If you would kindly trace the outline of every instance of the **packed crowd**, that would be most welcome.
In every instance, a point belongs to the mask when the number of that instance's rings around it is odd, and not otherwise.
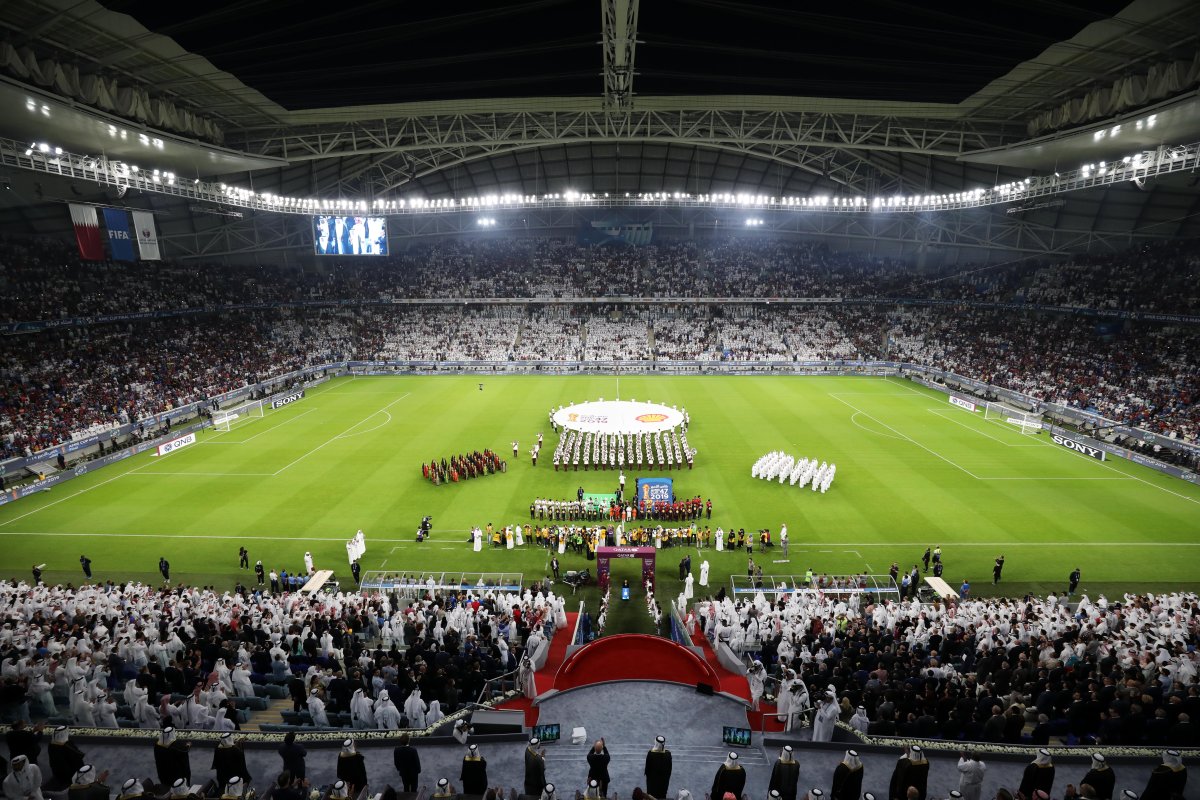
[[[1126,595],[1118,601],[1082,597],[1076,609],[1055,592],[1046,598],[967,600],[931,606],[913,600],[874,602],[870,595],[838,589],[776,594],[769,585],[752,597],[709,599],[697,604],[694,618],[710,638],[730,641],[754,652],[763,667],[761,676],[750,678],[755,704],[773,684],[779,716],[792,728],[811,718],[816,739],[828,739],[837,718],[872,735],[1044,744],[1052,737],[1082,743],[1191,747],[1200,742],[1193,721],[1200,712],[1200,658],[1194,650],[1200,638],[1200,601],[1192,594]]]
[[[71,244],[47,239],[0,241],[0,283],[5,301],[0,316],[5,322],[248,304],[315,301],[360,301],[386,303],[399,299],[444,299],[625,297],[818,298],[930,298],[1192,314],[1200,307],[1200,248],[1194,240],[1148,243],[1119,253],[1081,256],[1062,262],[1023,261],[996,266],[957,264],[919,270],[904,261],[833,251],[821,244],[748,237],[701,241],[666,242],[637,248],[581,245],[566,240],[497,238],[419,243],[386,259],[323,259],[313,268],[180,264],[149,262],[125,264],[81,262]]]
[[[485,590],[460,591],[426,587],[414,600],[387,593],[314,595],[241,591],[221,593],[190,588],[158,589],[137,584],[52,587],[12,583],[0,586],[0,653],[0,716],[9,721],[41,715],[87,726],[235,730],[238,726],[236,713],[247,698],[267,695],[266,685],[286,686],[293,700],[296,724],[360,728],[424,728],[480,697],[488,681],[516,670],[524,655],[533,658],[565,618],[562,605],[550,590],[534,584],[519,594]]]
[[[951,313],[925,309],[893,313],[886,326],[891,358],[942,369],[1016,391],[1038,400],[1093,410],[1107,418],[1193,442],[1200,431],[1200,329],[1145,325],[1098,329],[1094,322],[1076,317],[962,309]]]
[[[206,398],[288,369],[343,358],[370,360],[661,359],[806,360],[892,357],[942,367],[1046,400],[1095,410],[1113,419],[1194,441],[1200,428],[1199,334],[1187,324],[1137,322],[966,305],[931,307],[832,303],[812,306],[667,304],[660,306],[479,305],[391,306],[401,298],[682,296],[855,298],[908,297],[1195,313],[1200,309],[1200,247],[1194,242],[1168,242],[1056,264],[1026,262],[994,268],[955,267],[949,273],[913,272],[904,264],[833,252],[821,245],[750,238],[603,249],[548,239],[498,239],[420,244],[382,264],[321,261],[318,269],[80,263],[69,246],[45,240],[0,243],[0,314],[11,320],[202,308],[215,305],[338,300],[373,304],[346,308],[232,312],[59,329],[39,334],[34,348],[22,337],[7,338],[0,352],[0,456],[20,454]]]
[[[537,356],[544,341],[548,356],[647,358],[648,330],[644,324],[577,317],[537,317],[535,322],[512,315],[444,308],[413,310],[398,308],[363,311],[254,312],[64,329],[38,335],[38,348],[19,347],[11,338],[0,351],[0,456],[19,455],[206,399],[291,370],[346,358],[365,360],[417,360],[459,357],[505,359],[517,349],[524,356]],[[1166,324],[1144,323],[1098,327],[1087,318],[1004,310],[876,307],[748,310],[735,326],[724,318],[731,309],[696,308],[695,313],[710,318],[719,337],[724,326],[752,332],[710,344],[708,352],[740,358],[777,358],[780,345],[791,348],[790,359],[858,357],[907,361],[945,370],[1021,392],[1037,400],[1093,410],[1110,419],[1193,442],[1200,433],[1200,330]],[[687,463],[690,448],[674,439],[661,455],[678,463]],[[728,341],[750,347],[739,352],[726,349]],[[616,451],[607,451],[602,462],[611,463]],[[588,343],[574,338],[586,330]]]

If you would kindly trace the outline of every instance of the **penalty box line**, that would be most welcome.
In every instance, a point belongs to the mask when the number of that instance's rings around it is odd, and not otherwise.
[[[1075,457],[1084,459],[1093,464],[1123,476],[1127,480],[1137,481],[1151,487],[1189,502],[1200,504],[1200,500],[1172,490],[1166,487],[1140,477],[1125,472],[1102,461],[1098,461],[1078,452],[1065,448],[1060,448],[1048,441],[1039,439],[1037,443],[1050,447],[1056,451],[1063,452]],[[898,382],[898,385],[917,395],[928,399],[933,395],[928,395],[914,388]],[[890,383],[894,382],[890,377],[884,379]]]
[[[869,413],[842,399],[834,393],[828,394],[835,400],[891,431],[896,435],[924,450],[930,454],[977,480],[983,480],[982,478],[959,464],[915,440],[893,427],[883,422]]]
[[[334,436],[300,456],[271,475],[277,476],[291,467],[335,441],[342,438],[356,428],[377,415],[385,412],[391,407],[397,403],[410,396],[411,392],[406,393],[388,403],[387,405],[350,426],[344,431]]]
[[[320,410],[316,407],[309,407],[300,413],[277,424],[266,428],[245,439],[235,440],[230,439],[217,441],[208,440],[204,441],[198,441],[197,444],[208,445],[239,445],[248,443],[261,436],[276,430],[315,411]]]
[[[939,408],[926,408],[929,413],[935,415],[977,434],[1007,447],[1038,447],[1039,443],[1035,440],[1031,442],[1012,443],[967,424],[954,417],[963,412],[952,409]]]

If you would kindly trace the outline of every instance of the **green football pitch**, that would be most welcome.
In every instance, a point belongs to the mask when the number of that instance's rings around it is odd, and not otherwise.
[[[534,497],[569,498],[581,486],[588,492],[615,492],[616,472],[554,472],[548,410],[568,402],[617,397],[686,406],[691,416],[690,443],[698,450],[694,470],[671,470],[678,496],[712,498],[712,527],[790,529],[791,553],[754,554],[765,575],[799,575],[809,568],[830,574],[885,573],[893,560],[910,569],[928,545],[942,546],[948,584],[970,579],[974,595],[1062,592],[1069,571],[1079,566],[1088,593],[1195,588],[1200,584],[1200,488],[1118,459],[1101,463],[1057,446],[1045,435],[1022,435],[1014,426],[950,406],[945,396],[900,379],[811,377],[502,376],[467,376],[343,378],[316,387],[301,401],[221,432],[204,431],[197,444],[159,458],[146,453],[0,509],[0,576],[28,579],[31,565],[45,563],[45,580],[80,582],[79,555],[91,557],[96,579],[158,581],[158,558],[170,559],[173,581],[229,588],[253,576],[238,569],[239,545],[270,568],[300,569],[304,552],[349,582],[344,542],[360,528],[366,532],[364,570],[516,572],[531,580],[546,573],[548,552],[535,547],[474,553],[465,541],[470,527],[527,522]],[[751,465],[775,448],[837,464],[837,478],[827,494],[751,478]],[[421,479],[420,462],[486,447],[509,459],[508,472],[437,487]],[[729,575],[746,574],[746,553],[691,551],[694,571],[707,558],[713,586],[729,585]],[[660,595],[678,592],[679,547],[659,553]],[[539,430],[546,438],[540,465],[532,467],[527,452]],[[433,516],[433,537],[417,544],[414,532],[424,514]],[[1002,553],[1007,560],[1001,585],[992,587],[992,561]],[[592,564],[567,553],[563,570]],[[628,470],[630,488],[634,478],[662,472]],[[512,440],[520,441],[521,458],[511,459]]]

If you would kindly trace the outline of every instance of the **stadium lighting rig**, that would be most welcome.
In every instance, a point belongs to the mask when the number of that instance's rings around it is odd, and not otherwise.
[[[179,181],[174,173],[103,157],[71,153],[47,142],[22,142],[0,138],[0,165],[84,180],[126,191],[131,188],[220,205],[276,213],[310,215],[380,216],[469,212],[483,215],[506,209],[640,207],[709,208],[751,212],[880,214],[962,210],[1015,203],[1028,208],[1037,200],[1076,191],[1131,181],[1140,187],[1155,177],[1200,168],[1200,143],[1164,146],[1105,161],[1086,163],[1076,170],[1029,177],[991,186],[976,186],[955,192],[918,194],[777,196],[735,192],[700,194],[667,191],[617,194],[583,192],[573,189],[543,194],[506,193],[432,199],[410,196],[383,198],[335,198],[286,196],[218,182]],[[495,225],[490,216],[480,216],[480,228]],[[761,216],[747,218],[748,228],[763,224]],[[153,150],[155,140],[148,139],[147,145]],[[1141,123],[1153,126],[1151,117]]]

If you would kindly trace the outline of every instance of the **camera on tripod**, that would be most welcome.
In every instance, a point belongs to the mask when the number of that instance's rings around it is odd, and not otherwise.
[[[417,531],[416,538],[416,542],[422,542],[431,535],[432,519],[431,515],[425,515],[422,520]]]

